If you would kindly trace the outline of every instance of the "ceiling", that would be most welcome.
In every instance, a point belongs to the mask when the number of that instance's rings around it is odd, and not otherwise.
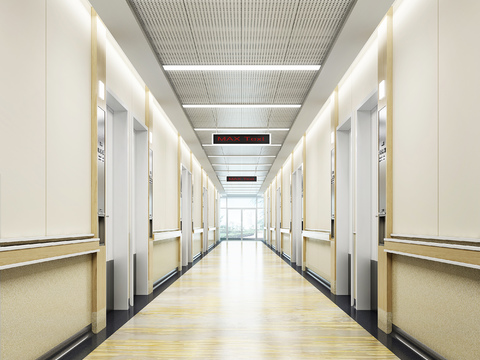
[[[290,153],[343,74],[390,6],[392,1],[374,0],[297,0],[127,0],[127,5],[122,1],[93,0],[92,4],[140,74],[218,188],[229,194],[256,193],[263,190]],[[211,143],[214,132],[229,133],[271,133],[271,145],[218,146]],[[228,70],[217,68],[213,70],[167,70],[164,65],[247,65],[241,70]],[[321,65],[320,70],[251,70],[251,65]],[[227,183],[226,176],[257,176],[257,183]],[[331,60],[339,59],[329,74],[323,75]],[[244,108],[239,106],[263,105],[259,108]],[[215,105],[232,106],[219,108]]]

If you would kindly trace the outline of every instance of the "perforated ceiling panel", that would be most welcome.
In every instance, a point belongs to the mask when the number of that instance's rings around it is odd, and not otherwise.
[[[160,63],[164,65],[322,65],[349,11],[355,0],[138,0],[127,0],[151,44]],[[317,75],[317,71],[277,71],[168,71],[167,76],[179,99],[182,104],[302,104]],[[194,128],[290,128],[299,112],[298,108],[262,109],[208,109],[188,108],[185,112]],[[236,155],[277,155],[281,147],[256,147],[249,148],[245,147],[204,147],[207,156]],[[211,163],[233,164],[238,163],[252,164],[273,163],[274,158],[262,157],[210,158]],[[288,131],[272,131],[272,144],[283,144]],[[203,144],[211,144],[211,132],[197,131],[199,139]]]

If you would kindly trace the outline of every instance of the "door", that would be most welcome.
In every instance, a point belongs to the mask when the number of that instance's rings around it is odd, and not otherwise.
[[[192,262],[192,193],[192,186],[191,182],[192,176],[190,172],[182,165],[181,184],[181,213],[182,235],[182,266],[187,266],[188,262]]]
[[[241,240],[242,238],[242,210],[240,209],[228,209],[228,213],[227,220],[228,218],[227,233],[227,239],[230,240]]]
[[[129,237],[129,194],[128,183],[129,175],[128,112],[108,93],[107,96],[106,147],[105,161],[106,167],[106,217],[105,232],[107,259],[107,309],[112,310],[128,310],[133,303],[133,280],[132,276],[133,272],[131,245]]]
[[[336,140],[337,138],[336,167],[337,171],[336,178],[337,182],[336,205],[336,220],[337,224],[336,243],[336,269],[337,295],[346,295],[353,294],[352,287],[352,268],[351,264],[353,244],[352,209],[353,205],[352,192],[352,152],[351,119],[349,119],[337,128]],[[351,303],[353,306],[353,297]]]
[[[132,198],[131,203],[134,209],[131,213],[132,219],[132,229],[135,258],[135,272],[133,290],[134,294],[143,295],[148,295],[148,205],[148,143],[148,131],[146,127],[138,121],[134,119],[133,130],[133,150],[132,193]]]
[[[276,195],[276,199],[275,224],[276,249],[281,253],[282,253],[282,244],[281,223],[281,189],[279,188],[278,187]]]
[[[256,209],[242,209],[242,240],[256,240]]]
[[[302,234],[303,226],[303,168],[301,165],[292,175],[292,242],[293,240],[292,249],[292,262],[296,263],[297,266],[302,266],[303,248],[303,238]]]
[[[206,253],[208,248],[208,192],[207,188],[203,188],[203,235],[202,240],[203,238],[203,244],[202,242],[203,250],[202,248],[203,253]]]

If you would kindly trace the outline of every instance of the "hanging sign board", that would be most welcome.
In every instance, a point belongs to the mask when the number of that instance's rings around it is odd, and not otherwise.
[[[255,176],[227,176],[227,182],[255,182],[257,181],[257,177]]]
[[[270,133],[258,134],[224,134],[216,133],[211,135],[213,135],[213,139],[212,144],[217,145],[257,145],[259,144],[270,145]]]

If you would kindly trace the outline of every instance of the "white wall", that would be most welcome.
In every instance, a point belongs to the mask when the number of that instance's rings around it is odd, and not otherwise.
[[[46,128],[46,235],[73,234],[81,234],[90,233],[91,223],[91,153],[90,145],[91,139],[91,17],[90,10],[78,1],[47,0],[46,43],[47,47],[46,110],[47,117]]]
[[[153,188],[154,204],[154,230],[171,229],[178,229],[178,175],[179,171],[178,156],[178,135],[176,131],[172,126],[161,109],[156,102],[151,103],[153,118],[153,141],[152,146],[154,154],[154,184]]]
[[[395,4],[393,22],[393,94],[394,98],[393,133],[393,232],[399,234],[426,235],[438,235],[438,84],[438,45],[437,0],[406,0]]]
[[[307,132],[306,139],[306,170],[305,174],[306,186],[305,195],[306,209],[305,220],[309,229],[330,229],[331,211],[331,175],[330,171],[331,155],[331,143],[330,139],[331,129],[331,107],[329,103],[324,106],[312,125]]]
[[[46,37],[45,28],[46,1],[31,0],[22,2],[14,1],[0,1],[0,43],[5,54],[9,55],[0,57],[1,80],[0,93],[0,238],[25,236],[44,235],[46,230],[46,149],[46,123],[46,99]]]
[[[438,186],[439,196],[439,236],[454,236],[480,238],[480,214],[478,210],[480,202],[479,177],[480,179],[480,123],[478,114],[480,94],[480,69],[477,62],[480,57],[480,48],[477,44],[480,25],[478,18],[480,11],[480,2],[467,0],[448,1],[439,0],[439,60],[438,64],[439,76],[439,141],[439,182]]]

